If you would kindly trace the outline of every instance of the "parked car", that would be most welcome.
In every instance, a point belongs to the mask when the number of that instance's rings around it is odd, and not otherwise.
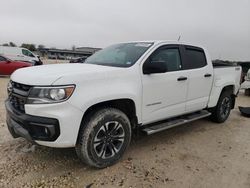
[[[17,61],[13,61],[3,56],[0,56],[0,73],[1,77],[3,75],[10,75],[16,70],[20,68],[28,67],[32,65],[31,64],[26,62]]]
[[[43,63],[38,55],[36,55],[27,49],[25,48],[18,47],[0,46],[0,55],[3,55],[8,58],[12,60],[21,61],[23,61],[31,63],[33,65],[42,65]]]
[[[66,58],[66,56],[62,55],[58,55],[57,58],[59,60],[65,60]]]
[[[244,81],[241,85],[241,89],[244,89],[245,91],[245,95],[250,96],[250,69],[249,69],[244,79]]]
[[[48,57],[48,59],[58,59],[57,56],[58,55],[53,55],[49,54]]]
[[[85,57],[74,58],[76,59],[71,59],[69,63],[84,63],[84,61],[85,61],[87,57],[83,56]]]
[[[112,165],[120,159],[129,145],[133,131],[140,130],[149,135],[155,133],[202,118],[210,116],[213,121],[221,123],[228,119],[231,109],[234,108],[235,102],[240,86],[241,66],[213,67],[208,51],[202,47],[184,43],[163,41],[153,41],[151,42],[133,42],[114,45],[99,51],[91,56],[82,64],[61,64],[27,68],[14,73],[8,86],[9,90],[9,97],[5,104],[7,112],[7,124],[13,137],[23,137],[38,144],[51,147],[75,147],[78,157],[91,166],[102,168]]]

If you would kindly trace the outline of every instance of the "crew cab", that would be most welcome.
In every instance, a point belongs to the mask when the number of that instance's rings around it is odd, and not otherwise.
[[[97,168],[102,168],[112,165],[120,159],[130,142],[133,131],[139,130],[149,135],[155,133],[202,118],[210,116],[213,121],[221,123],[227,119],[233,106],[240,87],[241,66],[213,66],[207,50],[201,46],[178,42],[166,41],[147,41],[116,44],[99,51],[90,57],[82,64],[65,64],[47,65],[28,68],[14,72],[8,85],[9,96],[5,103],[7,112],[7,124],[13,137],[23,137],[37,144],[52,147],[75,147],[77,155],[86,163]]]

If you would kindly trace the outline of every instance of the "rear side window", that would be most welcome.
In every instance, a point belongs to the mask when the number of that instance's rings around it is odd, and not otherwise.
[[[194,69],[203,67],[207,65],[206,58],[205,54],[203,50],[199,48],[192,48],[186,47],[185,54],[186,52],[186,58],[185,69]]]

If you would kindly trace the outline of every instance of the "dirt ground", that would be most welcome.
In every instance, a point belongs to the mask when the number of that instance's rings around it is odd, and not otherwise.
[[[4,101],[7,97],[6,88],[9,78],[5,77],[0,77],[0,187],[92,187],[182,187],[216,187],[221,188],[250,187],[250,120],[241,116],[238,110],[238,105],[250,106],[250,97],[246,97],[241,93],[237,100],[237,105],[226,122],[222,124],[213,123],[206,119],[201,120],[178,127],[150,136],[141,136],[133,139],[129,148],[120,162],[113,166],[105,169],[99,170],[90,167],[80,162],[77,157],[74,149],[58,149],[32,145],[27,141],[21,138],[13,139],[6,128],[5,117]]]

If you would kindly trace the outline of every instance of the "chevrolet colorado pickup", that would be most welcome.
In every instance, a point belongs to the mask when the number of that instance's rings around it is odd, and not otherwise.
[[[5,103],[7,114],[7,124],[10,132],[14,138],[23,137],[37,144],[52,147],[75,147],[77,155],[86,163],[97,168],[103,168],[113,164],[119,160],[129,145],[133,131],[140,130],[149,135],[176,126],[209,116],[214,122],[222,123],[228,118],[230,111],[234,106],[240,85],[241,67],[237,66],[217,66],[213,65],[206,49],[186,43],[163,41],[151,41],[149,42],[133,42],[116,44],[99,51],[90,57],[82,64],[59,64],[25,68],[14,72],[8,85],[8,98]]]

